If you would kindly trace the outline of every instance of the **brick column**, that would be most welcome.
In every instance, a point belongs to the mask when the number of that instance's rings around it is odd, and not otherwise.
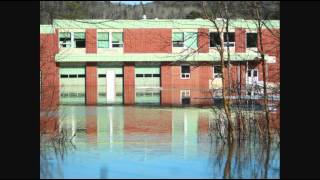
[[[55,55],[58,51],[57,46],[58,41],[57,40],[57,34],[40,34],[40,59],[41,81],[41,94],[40,108],[44,110],[55,110],[57,107],[59,103],[60,92],[59,87],[59,69],[58,65],[55,61]]]
[[[199,28],[198,31],[198,52],[201,53],[208,53],[209,51],[209,30],[206,28]]]
[[[235,43],[236,47],[235,48],[235,52],[246,52],[246,33],[245,29],[241,28],[236,28],[235,31]]]
[[[87,63],[86,68],[86,104],[89,105],[96,105],[97,101],[97,70],[96,63]]]
[[[125,64],[123,68],[124,74],[124,104],[127,105],[131,105],[135,103],[135,68],[134,64]]]
[[[171,63],[162,63],[160,68],[161,78],[161,89],[162,87],[161,94],[161,105],[168,105],[172,104],[172,95],[173,91],[172,86],[172,70],[170,65],[169,64]]]
[[[86,53],[97,53],[97,34],[96,29],[86,29]]]

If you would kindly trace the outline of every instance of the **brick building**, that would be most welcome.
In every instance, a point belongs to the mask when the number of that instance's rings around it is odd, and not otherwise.
[[[146,103],[166,105],[193,104],[207,105],[212,103],[213,89],[221,88],[221,73],[227,71],[220,68],[219,52],[215,49],[219,44],[217,33],[213,23],[205,19],[186,20],[150,20],[146,19],[138,20],[61,20],[55,19],[52,25],[40,25],[40,50],[41,102],[43,106],[63,104],[85,104],[89,105],[106,104],[133,104]],[[256,49],[260,47],[256,23],[252,20],[235,19],[230,21],[229,29],[230,65],[232,84],[240,84],[244,86],[256,83],[262,84],[262,65],[260,56]],[[267,28],[263,26],[262,35],[262,41],[267,65],[268,85],[279,85],[280,49],[279,33],[280,29],[280,21],[273,20],[266,22]],[[224,33],[225,38],[228,33]]]

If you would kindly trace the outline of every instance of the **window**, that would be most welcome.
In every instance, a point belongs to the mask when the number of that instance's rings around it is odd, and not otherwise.
[[[66,74],[62,74],[61,73],[60,78],[68,78],[68,75]]]
[[[74,35],[74,42],[75,46],[73,47],[78,48],[85,48],[85,33],[83,32],[75,32]]]
[[[160,77],[160,74],[153,74],[153,77]]]
[[[222,73],[221,66],[219,65],[215,65],[214,68],[214,78],[221,78],[222,77]]]
[[[98,76],[99,78],[103,78],[104,77],[105,79],[106,75],[107,74],[99,74]]]
[[[136,77],[143,77],[143,74],[136,74]]]
[[[173,32],[173,37],[172,39],[173,47],[179,47],[192,48],[196,49],[198,46],[198,37],[197,32]]]
[[[224,37],[224,46],[227,47],[228,41],[229,38],[229,47],[234,47],[235,45],[235,34],[234,32],[230,32],[228,33],[223,33]],[[221,42],[220,37],[218,32],[211,32],[210,35],[210,47],[217,47],[221,45],[220,40]],[[228,36],[228,40],[227,38]]]
[[[123,74],[116,74],[116,77],[123,77]]]
[[[78,74],[78,78],[85,78],[85,74]]]
[[[173,47],[184,47],[184,33],[182,32],[175,32],[174,31],[172,40],[173,42]]]
[[[191,48],[196,49],[198,46],[198,40],[197,38],[198,36],[196,32],[185,32],[184,35],[185,40],[184,42],[184,46],[187,48]]]
[[[220,40],[219,33],[215,32],[211,32],[213,33],[210,33],[210,47],[215,47],[220,46]]]
[[[246,41],[247,45],[247,48],[252,48],[257,47],[257,33],[247,33],[246,36],[247,34],[246,38],[247,37]]]
[[[113,32],[112,35],[112,47],[116,48],[123,47],[123,33],[121,32]]]
[[[234,47],[235,45],[235,34],[234,32],[230,32],[228,33],[224,33],[224,46],[227,47],[228,43],[229,40],[229,47]]]
[[[77,75],[75,74],[71,74],[70,73],[69,78],[77,78]]]
[[[100,48],[109,48],[109,33],[107,32],[98,32],[97,37],[97,47]]]
[[[71,33],[69,32],[60,32],[59,35],[59,44],[60,48],[70,48],[72,44],[71,43]]]
[[[145,74],[144,77],[152,77],[152,74]]]
[[[190,66],[188,65],[182,65],[181,68],[181,79],[189,79],[190,77]]]
[[[190,94],[190,90],[181,90],[180,93],[181,103],[182,105],[186,105],[190,104],[190,99],[191,101]]]

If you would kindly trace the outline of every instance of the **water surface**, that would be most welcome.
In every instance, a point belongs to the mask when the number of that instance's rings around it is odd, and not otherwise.
[[[42,144],[41,174],[42,178],[222,178],[226,177],[237,178],[279,178],[279,145],[276,141],[269,146],[252,139],[231,145],[225,144],[220,140],[209,135],[209,127],[215,114],[210,109],[202,108],[175,108],[153,107],[123,106],[60,106],[59,111],[50,113],[51,118],[41,128],[47,130],[47,135],[53,135],[61,131],[71,140],[62,147],[54,148],[48,142]]]

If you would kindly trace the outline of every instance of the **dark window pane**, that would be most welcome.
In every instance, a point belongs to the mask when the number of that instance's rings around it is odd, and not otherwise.
[[[230,32],[228,33],[224,33],[224,42],[227,42],[227,36],[229,38],[229,42],[235,42],[235,33],[234,32]]]
[[[75,74],[71,74],[70,73],[69,78],[77,78],[77,75]]]
[[[145,74],[144,77],[152,77],[152,74]]]
[[[116,74],[116,77],[123,77],[123,74]]]
[[[78,78],[84,78],[85,76],[85,74],[78,74]]]
[[[216,46],[221,44],[220,41],[219,33],[215,32],[211,33],[210,34],[210,47],[216,47]]]
[[[248,48],[253,47],[257,47],[257,33],[247,33],[247,46]]]
[[[173,41],[173,47],[183,47],[184,45],[183,41]]]
[[[106,77],[106,74],[99,74],[98,77]]]
[[[160,74],[153,74],[153,77],[160,77]]]
[[[181,72],[184,73],[190,73],[190,66],[181,66]]]
[[[248,71],[248,76],[251,77],[251,70]]]
[[[83,39],[75,39],[76,48],[85,48],[85,40]]]
[[[136,77],[143,77],[143,74],[136,74]]]
[[[214,66],[214,73],[222,73],[221,68],[221,66]]]
[[[112,44],[112,47],[123,47],[123,44]]]
[[[68,75],[64,74],[61,74],[60,77],[63,78],[68,78]]]
[[[182,99],[182,104],[185,105],[189,105],[190,103],[190,97],[185,97],[183,98]]]
[[[253,76],[256,77],[257,77],[257,71],[255,69],[254,72]]]

